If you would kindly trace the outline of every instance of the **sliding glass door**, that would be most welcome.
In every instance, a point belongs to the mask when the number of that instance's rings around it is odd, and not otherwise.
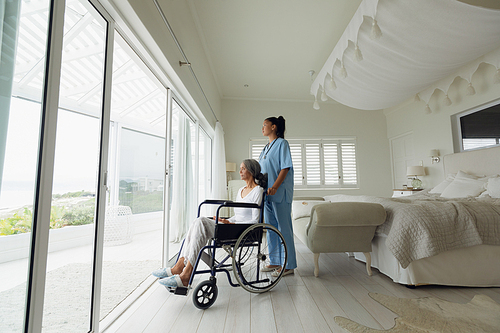
[[[91,298],[95,235],[95,214],[100,147],[105,52],[107,23],[87,0],[67,0],[65,9],[63,47],[59,94],[59,109],[58,113],[52,193],[53,193],[50,221],[49,246],[47,264],[42,332],[80,332],[90,329]]]
[[[44,88],[43,83],[47,37],[49,5],[49,0],[25,1],[0,1],[0,14],[3,19],[0,24],[0,57],[1,61],[0,98],[0,332],[21,332],[24,325],[24,316],[26,301],[27,280],[29,265],[30,244],[32,236],[33,208],[36,181],[38,149],[40,132],[41,100]]]
[[[122,302],[138,288],[149,277],[151,272],[161,265],[163,237],[163,210],[165,178],[165,143],[167,102],[166,89],[119,34],[115,32],[111,116],[111,135],[108,168],[109,172],[108,193],[104,231],[103,270],[100,317],[105,318],[115,308],[127,307]]]
[[[85,332],[104,328],[155,280],[149,274],[177,253],[180,243],[196,214],[197,204],[209,195],[211,188],[211,139],[198,122],[166,88],[167,80],[161,71],[153,73],[151,64],[146,64],[131,43],[114,30],[114,22],[95,0],[13,0],[0,2],[1,27],[0,128],[0,332],[42,331],[47,332]]]

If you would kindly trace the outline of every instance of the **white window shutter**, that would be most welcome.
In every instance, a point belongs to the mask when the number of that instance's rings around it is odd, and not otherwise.
[[[324,180],[325,178],[324,185],[339,185],[339,170],[338,163],[339,165],[338,154],[338,143],[324,143],[323,146],[324,175]]]
[[[321,166],[320,147],[320,143],[305,143],[306,167],[306,185],[310,186],[321,185]]]
[[[342,166],[342,176],[343,184],[352,186],[357,184],[357,179],[356,156],[356,151],[355,142],[341,142]]]
[[[294,171],[294,185],[298,188],[317,188],[346,187],[350,188],[358,186],[357,177],[356,152],[356,144],[355,140],[335,139],[305,140],[301,139],[288,139],[289,143]],[[251,158],[258,160],[261,153],[268,140],[252,140],[250,147]]]
[[[292,162],[294,171],[294,184],[295,186],[299,186],[304,185],[303,180],[303,169],[302,162],[303,164],[302,153],[302,144],[300,143],[289,143],[292,158]]]
[[[261,153],[266,144],[265,142],[253,142],[251,146],[251,158],[256,160],[258,161]]]

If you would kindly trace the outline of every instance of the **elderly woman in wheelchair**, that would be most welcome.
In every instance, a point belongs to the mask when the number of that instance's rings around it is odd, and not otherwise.
[[[194,269],[193,266],[196,261],[198,254],[209,240],[213,238],[216,228],[215,215],[214,218],[200,217],[196,218],[187,232],[179,257],[176,263],[173,267],[162,268],[153,272],[153,276],[160,278],[159,283],[167,287],[173,288],[180,287],[187,287]],[[262,175],[259,163],[255,160],[251,159],[246,159],[241,163],[239,172],[241,179],[245,181],[246,185],[239,189],[235,203],[251,203],[260,205],[267,185],[267,175]],[[261,214],[260,210],[255,208],[239,208],[235,206],[234,211],[235,215],[227,219],[218,217],[218,223],[227,224],[237,224],[242,223],[249,224],[259,222]]]

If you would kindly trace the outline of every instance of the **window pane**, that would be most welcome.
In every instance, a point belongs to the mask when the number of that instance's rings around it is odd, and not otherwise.
[[[152,271],[161,265],[163,238],[163,200],[165,161],[166,98],[165,89],[121,36],[115,31],[113,66],[109,159],[108,164],[108,195],[104,231],[103,267],[100,318],[106,318],[106,322],[117,316],[113,309],[128,297],[138,297],[133,292],[148,277]]]
[[[463,150],[467,150],[481,148],[495,145],[498,143],[497,139],[493,138],[487,138],[483,139],[477,138],[475,139],[463,139]]]
[[[41,110],[41,100],[45,67],[49,0],[24,1],[1,1],[0,6],[9,14],[1,17],[2,32],[0,39],[1,80],[0,91],[2,98],[0,105],[0,332],[23,332],[25,302],[26,298],[26,279],[28,275],[33,205],[36,176]]]
[[[305,143],[306,163],[306,175],[307,185],[321,185],[321,177],[320,144],[318,143]]]
[[[355,143],[344,143],[344,141],[341,145],[342,152],[342,161],[343,183],[345,185],[356,185],[357,183],[356,157]]]
[[[333,144],[327,143],[323,145],[324,162],[325,178],[325,185],[339,185],[338,160],[337,152],[338,150],[338,144]]]
[[[106,30],[106,22],[87,1],[67,1],[65,10],[63,47],[57,128],[52,201],[46,283],[43,314],[43,332],[84,331],[89,330],[91,302],[95,225],[95,200],[97,181],[102,103],[102,86],[104,71],[104,55]]]

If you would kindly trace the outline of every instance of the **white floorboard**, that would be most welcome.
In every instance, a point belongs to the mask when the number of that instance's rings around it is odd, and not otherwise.
[[[334,316],[343,316],[376,329],[387,329],[391,328],[397,315],[371,299],[367,293],[375,292],[398,297],[411,298],[432,296],[455,302],[465,303],[477,294],[485,294],[500,303],[500,288],[473,288],[430,286],[422,286],[412,289],[395,283],[387,277],[374,268],[372,277],[367,276],[364,263],[359,262],[343,253],[329,254],[320,254],[320,277],[313,277],[313,254],[296,239],[298,268],[293,275],[288,275],[270,292],[259,294],[249,293],[239,287],[231,287],[225,274],[218,276],[219,295],[213,306],[206,310],[199,310],[193,305],[191,292],[187,297],[170,294],[165,288],[156,283],[113,324],[104,333],[173,332],[193,333],[218,332],[229,333],[234,332],[243,333],[346,332],[334,323]],[[208,278],[208,276],[197,276],[195,284]]]

